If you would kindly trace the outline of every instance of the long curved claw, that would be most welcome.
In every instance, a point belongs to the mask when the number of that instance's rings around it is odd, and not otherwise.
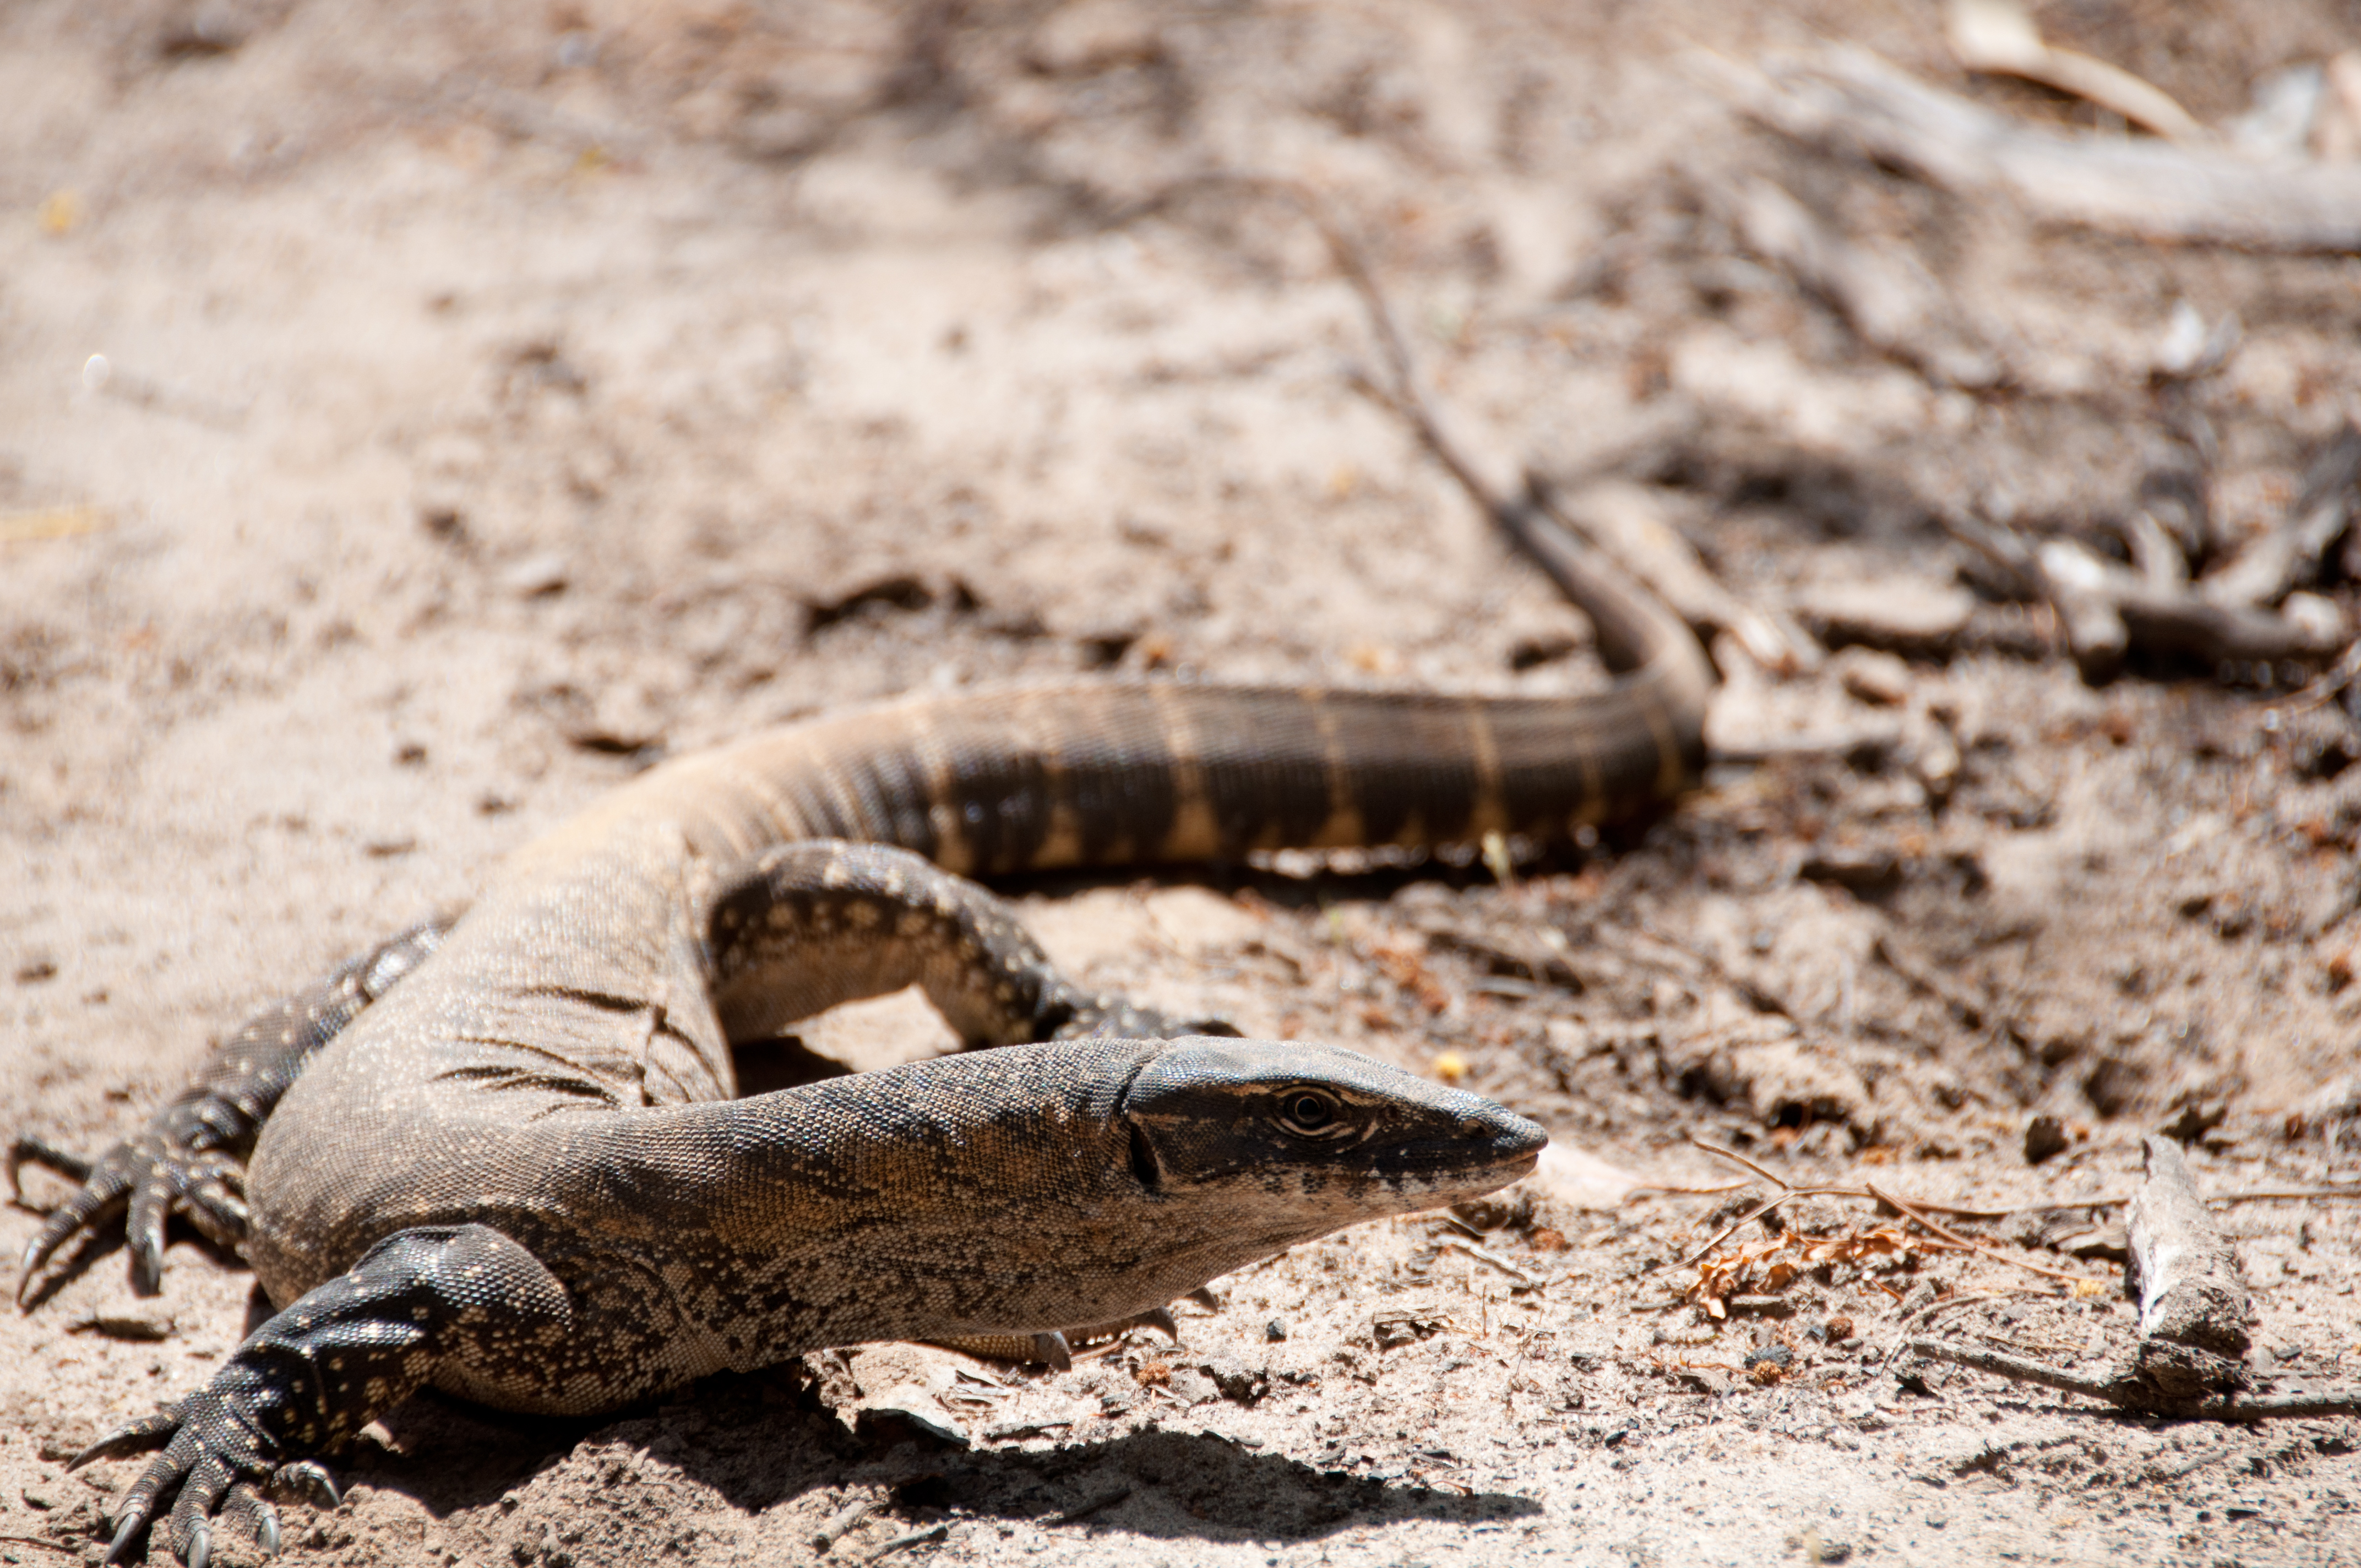
[[[21,1205],[24,1201],[20,1175],[21,1168],[27,1163],[40,1165],[76,1183],[86,1181],[91,1174],[92,1162],[30,1135],[20,1135],[14,1140],[5,1160],[5,1172],[10,1188],[12,1201]]]
[[[160,1294],[165,1222],[175,1198],[165,1166],[159,1161],[151,1167],[147,1179],[136,1183],[129,1196],[126,1218],[126,1238],[131,1255],[129,1272],[133,1294],[148,1298]]]
[[[113,1153],[94,1166],[82,1162],[83,1184],[74,1195],[56,1209],[23,1251],[15,1297],[18,1308],[28,1310],[47,1266],[69,1240],[92,1234],[106,1224],[126,1205],[132,1185],[126,1165],[115,1163]]]
[[[233,1487],[224,1508],[224,1517],[236,1519],[243,1524],[265,1557],[271,1558],[280,1555],[283,1542],[280,1524],[275,1507],[258,1493],[251,1483],[242,1481]]]
[[[177,1556],[191,1568],[204,1568],[212,1554],[213,1541],[212,1519],[234,1485],[241,1479],[238,1470],[216,1452],[205,1452],[189,1467],[170,1518],[170,1535]]]
[[[1072,1365],[1071,1351],[1065,1335],[1061,1332],[1049,1331],[1031,1335],[1034,1359],[1060,1372],[1071,1371]]]
[[[324,1466],[313,1461],[302,1460],[280,1466],[271,1479],[271,1486],[283,1496],[298,1498],[319,1509],[331,1510],[341,1505],[342,1492],[332,1474]]]
[[[95,1462],[125,1457],[164,1448],[181,1425],[180,1405],[165,1406],[155,1414],[129,1422],[86,1448],[67,1463],[66,1470],[70,1473]]]

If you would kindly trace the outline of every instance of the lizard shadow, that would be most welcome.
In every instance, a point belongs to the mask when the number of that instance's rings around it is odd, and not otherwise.
[[[670,1513],[686,1480],[719,1495],[704,1506],[752,1517],[821,1492],[840,1498],[846,1487],[883,1496],[878,1519],[905,1530],[958,1519],[1080,1530],[1108,1526],[1135,1536],[1225,1542],[1309,1541],[1356,1527],[1422,1520],[1473,1525],[1540,1519],[1542,1503],[1528,1497],[1355,1474],[1257,1449],[1213,1433],[1150,1427],[1043,1448],[953,1448],[928,1442],[863,1440],[816,1402],[787,1368],[705,1381],[661,1407],[580,1420],[514,1417],[431,1394],[412,1398],[384,1421],[396,1449],[360,1455],[346,1472],[349,1479],[409,1496],[439,1519],[482,1511],[475,1526],[499,1533],[511,1515],[520,1527],[588,1505],[623,1519],[650,1512],[629,1496],[642,1490]],[[835,1508],[831,1503],[796,1510],[816,1520]]]

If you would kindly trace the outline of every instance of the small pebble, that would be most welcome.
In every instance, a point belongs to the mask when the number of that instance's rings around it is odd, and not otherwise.
[[[1280,1343],[1288,1340],[1290,1336],[1289,1325],[1284,1320],[1273,1318],[1264,1325],[1264,1333],[1267,1343]]]

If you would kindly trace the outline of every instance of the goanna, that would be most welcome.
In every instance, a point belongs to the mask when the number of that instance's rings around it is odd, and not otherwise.
[[[1070,984],[973,876],[1062,866],[1205,861],[1263,849],[1468,843],[1494,832],[1547,839],[1667,799],[1694,780],[1709,672],[1688,630],[1640,594],[1595,572],[1573,587],[1632,673],[1588,697],[1486,697],[1110,681],[909,700],[799,724],[656,768],[511,857],[472,909],[404,932],[247,1025],[144,1129],[93,1164],[27,1139],[14,1150],[84,1183],[27,1246],[18,1300],[37,1303],[101,1229],[125,1218],[136,1285],[154,1289],[170,1212],[243,1251],[277,1310],[202,1389],[95,1443],[75,1464],[161,1450],[118,1501],[109,1562],[125,1558],[167,1504],[172,1552],[202,1568],[223,1515],[277,1548],[274,1490],[334,1496],[319,1461],[423,1384],[514,1411],[595,1413],[710,1374],[861,1341],[1031,1335],[1152,1311],[1226,1271],[1345,1226],[1488,1192],[1530,1170],[1545,1135],[1521,1116],[1343,1049],[1233,1039]],[[834,1004],[918,983],[974,1052],[740,1098],[732,1049]]]

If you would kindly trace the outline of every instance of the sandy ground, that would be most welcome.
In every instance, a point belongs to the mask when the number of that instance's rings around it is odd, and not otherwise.
[[[1375,362],[1355,302],[1300,221],[1187,181],[1245,168],[1310,181],[1361,232],[1444,397],[1561,481],[1643,485],[1729,584],[1850,647],[1814,675],[1777,679],[1726,649],[1712,785],[1665,819],[1523,870],[1216,868],[1198,876],[1019,888],[1048,944],[1093,981],[1453,1075],[1546,1122],[1559,1143],[1551,1178],[1476,1220],[1511,1277],[1427,1218],[1334,1237],[1224,1282],[1224,1305],[1052,1376],[887,1346],[722,1380],[601,1421],[541,1423],[421,1398],[353,1456],[340,1510],[290,1509],[289,1561],[400,1565],[795,1562],[848,1502],[878,1505],[832,1552],[851,1562],[916,1531],[906,1560],[1260,1563],[2361,1561],[2353,1420],[2174,1426],[1911,1361],[1897,1344],[1929,1330],[2081,1364],[2128,1340],[2106,1207],[1976,1223],[1998,1257],[1938,1248],[1860,1201],[1790,1204],[1724,1320],[1697,1304],[1689,1256],[1741,1212],[1723,1196],[1623,1195],[1618,1171],[1693,1187],[1741,1175],[1686,1141],[1730,1146],[1777,1173],[1993,1209],[2123,1196],[2143,1132],[2175,1124],[2215,1192],[2355,1179],[2361,743],[2342,709],[2161,667],[2086,688],[2039,610],[1974,595],[1937,638],[1862,627],[1860,601],[1945,606],[1980,579],[1936,522],[1964,509],[2094,529],[2203,426],[2214,512],[2233,537],[2276,519],[2361,387],[2361,267],[2050,232],[1751,128],[1684,63],[1697,41],[1740,55],[1841,33],[1949,82],[1933,8],[1547,5],[1157,6],[327,6],[24,2],[0,23],[0,1127],[101,1148],[259,1003],[425,911],[468,897],[509,849],[660,755],[877,693],[1106,667],[1510,690],[1595,683],[1587,633],[1356,384]],[[95,1561],[95,1519],[129,1467],[61,1468],[96,1433],[202,1380],[240,1335],[247,1277],[186,1237],[150,1301],[105,1256],[35,1315],[0,1319],[0,1562]],[[1877,354],[1741,240],[1730,202],[1749,178],[1773,178],[1852,235],[1917,256],[2019,355],[2022,389],[1978,396]],[[2272,69],[2355,43],[2349,6],[2060,6],[2049,23],[2221,119]],[[2259,1201],[2224,1210],[2257,1295],[2265,1367],[2324,1381],[2361,1377],[2355,1205]],[[940,1024],[901,999],[809,1032],[865,1064],[942,1048]],[[2169,388],[2152,374],[2179,304],[2244,328],[2217,373]],[[862,1410],[915,1384],[963,1427],[963,1447]],[[2087,110],[1985,83],[1989,101],[2061,120]],[[2033,1116],[2056,1117],[2066,1149],[2028,1165]],[[38,1220],[0,1210],[11,1254]]]

